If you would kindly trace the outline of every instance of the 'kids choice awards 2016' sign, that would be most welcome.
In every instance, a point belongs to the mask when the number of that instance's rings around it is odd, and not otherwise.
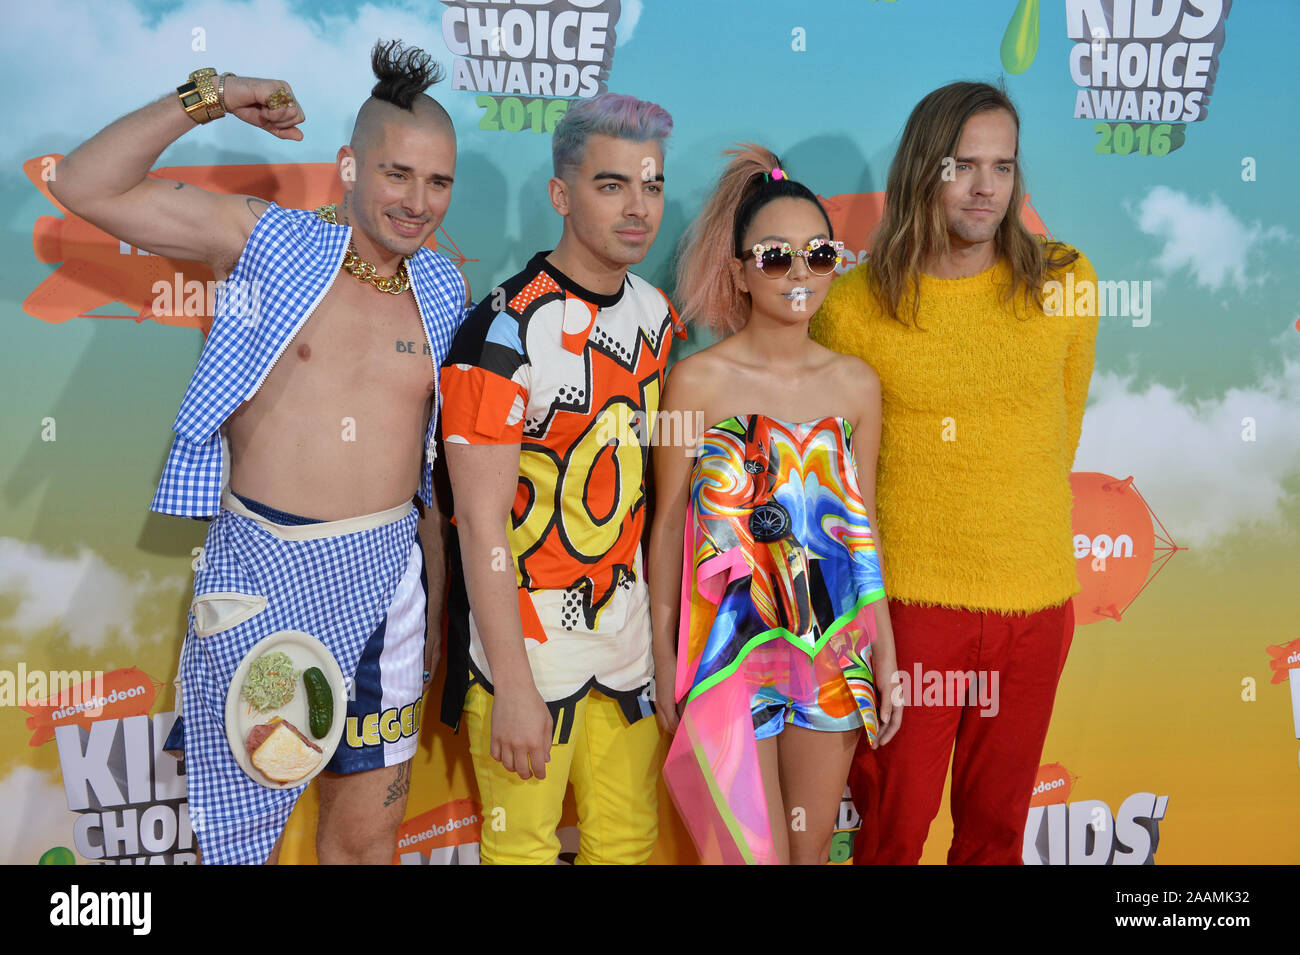
[[[209,329],[219,282],[209,267],[135,249],[59,205],[49,188],[60,158],[115,117],[160,96],[201,66],[290,81],[308,117],[302,142],[281,141],[230,118],[188,132],[158,158],[155,178],[309,209],[343,195],[334,160],[372,83],[367,53],[375,40],[398,37],[433,54],[448,76],[433,92],[454,120],[459,148],[451,208],[429,245],[453,259],[479,299],[560,235],[546,192],[553,127],[571,104],[609,90],[659,102],[675,119],[665,155],[665,214],[655,246],[634,270],[672,296],[676,246],[718,176],[725,148],[749,140],[771,147],[791,174],[821,197],[846,252],[841,273],[869,261],[897,135],[920,97],[957,78],[1004,82],[1020,111],[1019,156],[1030,197],[1016,213],[1029,230],[1077,245],[1098,270],[1096,287],[1045,288],[1054,316],[1096,308],[1100,327],[1089,400],[1071,480],[1076,626],[1025,821],[1022,860],[1029,864],[1300,863],[1300,618],[1295,600],[1300,505],[1300,346],[1292,278],[1300,200],[1289,173],[1300,139],[1289,91],[1300,4],[1219,0],[823,0],[815,4],[642,0],[444,0],[434,3],[248,5],[240,0],[125,5],[135,14],[90,21],[80,0],[52,0],[13,37],[0,67],[25,104],[8,122],[0,207],[14,244],[6,260],[0,525],[0,863],[181,864],[196,861],[203,822],[187,808],[185,763],[162,749],[179,705],[172,684],[192,590],[191,561],[207,525],[148,513],[178,405]],[[477,864],[482,834],[507,823],[475,788],[466,739],[437,722],[445,662],[423,703],[347,725],[355,739],[420,735],[394,864]],[[309,786],[284,835],[281,862],[314,862],[319,792]],[[655,863],[695,862],[695,853],[663,788]],[[850,860],[860,816],[846,794],[836,821],[831,860]],[[952,828],[946,803],[933,823],[923,862],[943,862]],[[60,68],[49,52],[73,43],[95,83]],[[1020,488],[997,487],[982,504],[1015,514]],[[564,862],[578,845],[572,805],[558,824]],[[930,674],[912,677],[908,702],[926,705]],[[708,343],[699,331],[673,347],[675,360]],[[284,46],[249,47],[248,35],[294,37]]]
[[[484,110],[478,128],[493,131],[551,133],[573,97],[590,98],[606,91],[617,38],[616,29],[620,16],[621,0],[542,0],[538,2],[461,2],[442,0],[446,7],[441,16],[442,39],[452,56],[451,88],[478,92],[474,102]]]
[[[1073,117],[1096,120],[1094,128],[1100,137],[1095,152],[1162,156],[1184,145],[1186,124],[1206,119],[1225,40],[1225,26],[1232,0],[1065,0],[1067,35],[1074,42],[1069,54],[1070,77],[1077,87]]]

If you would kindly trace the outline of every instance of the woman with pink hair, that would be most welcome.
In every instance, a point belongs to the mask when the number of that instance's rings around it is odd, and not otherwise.
[[[896,733],[902,713],[876,686],[889,687],[896,661],[876,543],[874,485],[881,416],[879,378],[863,361],[831,351],[808,338],[809,320],[825,297],[841,256],[828,217],[812,191],[787,176],[772,152],[751,144],[735,150],[706,206],[683,240],[676,283],[682,316],[720,336],[721,341],[677,363],[667,381],[658,422],[696,421],[709,427],[674,429],[678,435],[699,435],[684,447],[662,426],[654,441],[656,512],[650,540],[649,578],[659,720],[675,736],[664,777],[701,855],[708,862],[824,864],[855,746],[864,731],[872,745],[883,745]]]

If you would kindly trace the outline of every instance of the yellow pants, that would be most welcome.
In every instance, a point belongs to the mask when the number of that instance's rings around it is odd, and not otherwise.
[[[629,725],[616,702],[594,691],[578,703],[568,744],[552,744],[545,779],[522,779],[490,756],[492,695],[476,684],[466,696],[465,721],[482,806],[481,863],[486,864],[555,864],[560,848],[557,832],[567,785],[572,782],[579,818],[580,842],[577,864],[643,864],[648,861],[657,837],[657,784],[662,762],[657,721],[652,715]]]

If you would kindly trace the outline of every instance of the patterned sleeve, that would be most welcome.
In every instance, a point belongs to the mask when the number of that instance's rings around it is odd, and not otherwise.
[[[520,336],[519,316],[507,307],[496,311],[488,299],[472,310],[457,333],[441,373],[443,435],[446,442],[465,444],[512,444],[521,442],[525,409],[529,397],[530,366]]]

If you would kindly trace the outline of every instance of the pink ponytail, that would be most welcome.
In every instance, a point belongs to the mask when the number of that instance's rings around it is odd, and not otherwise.
[[[750,143],[723,153],[731,157],[706,205],[684,236],[680,246],[676,272],[676,294],[683,320],[700,324],[720,338],[738,331],[747,321],[750,297],[736,286],[733,273],[735,221],[741,202],[765,181],[764,177],[780,164],[777,158],[769,149]]]

